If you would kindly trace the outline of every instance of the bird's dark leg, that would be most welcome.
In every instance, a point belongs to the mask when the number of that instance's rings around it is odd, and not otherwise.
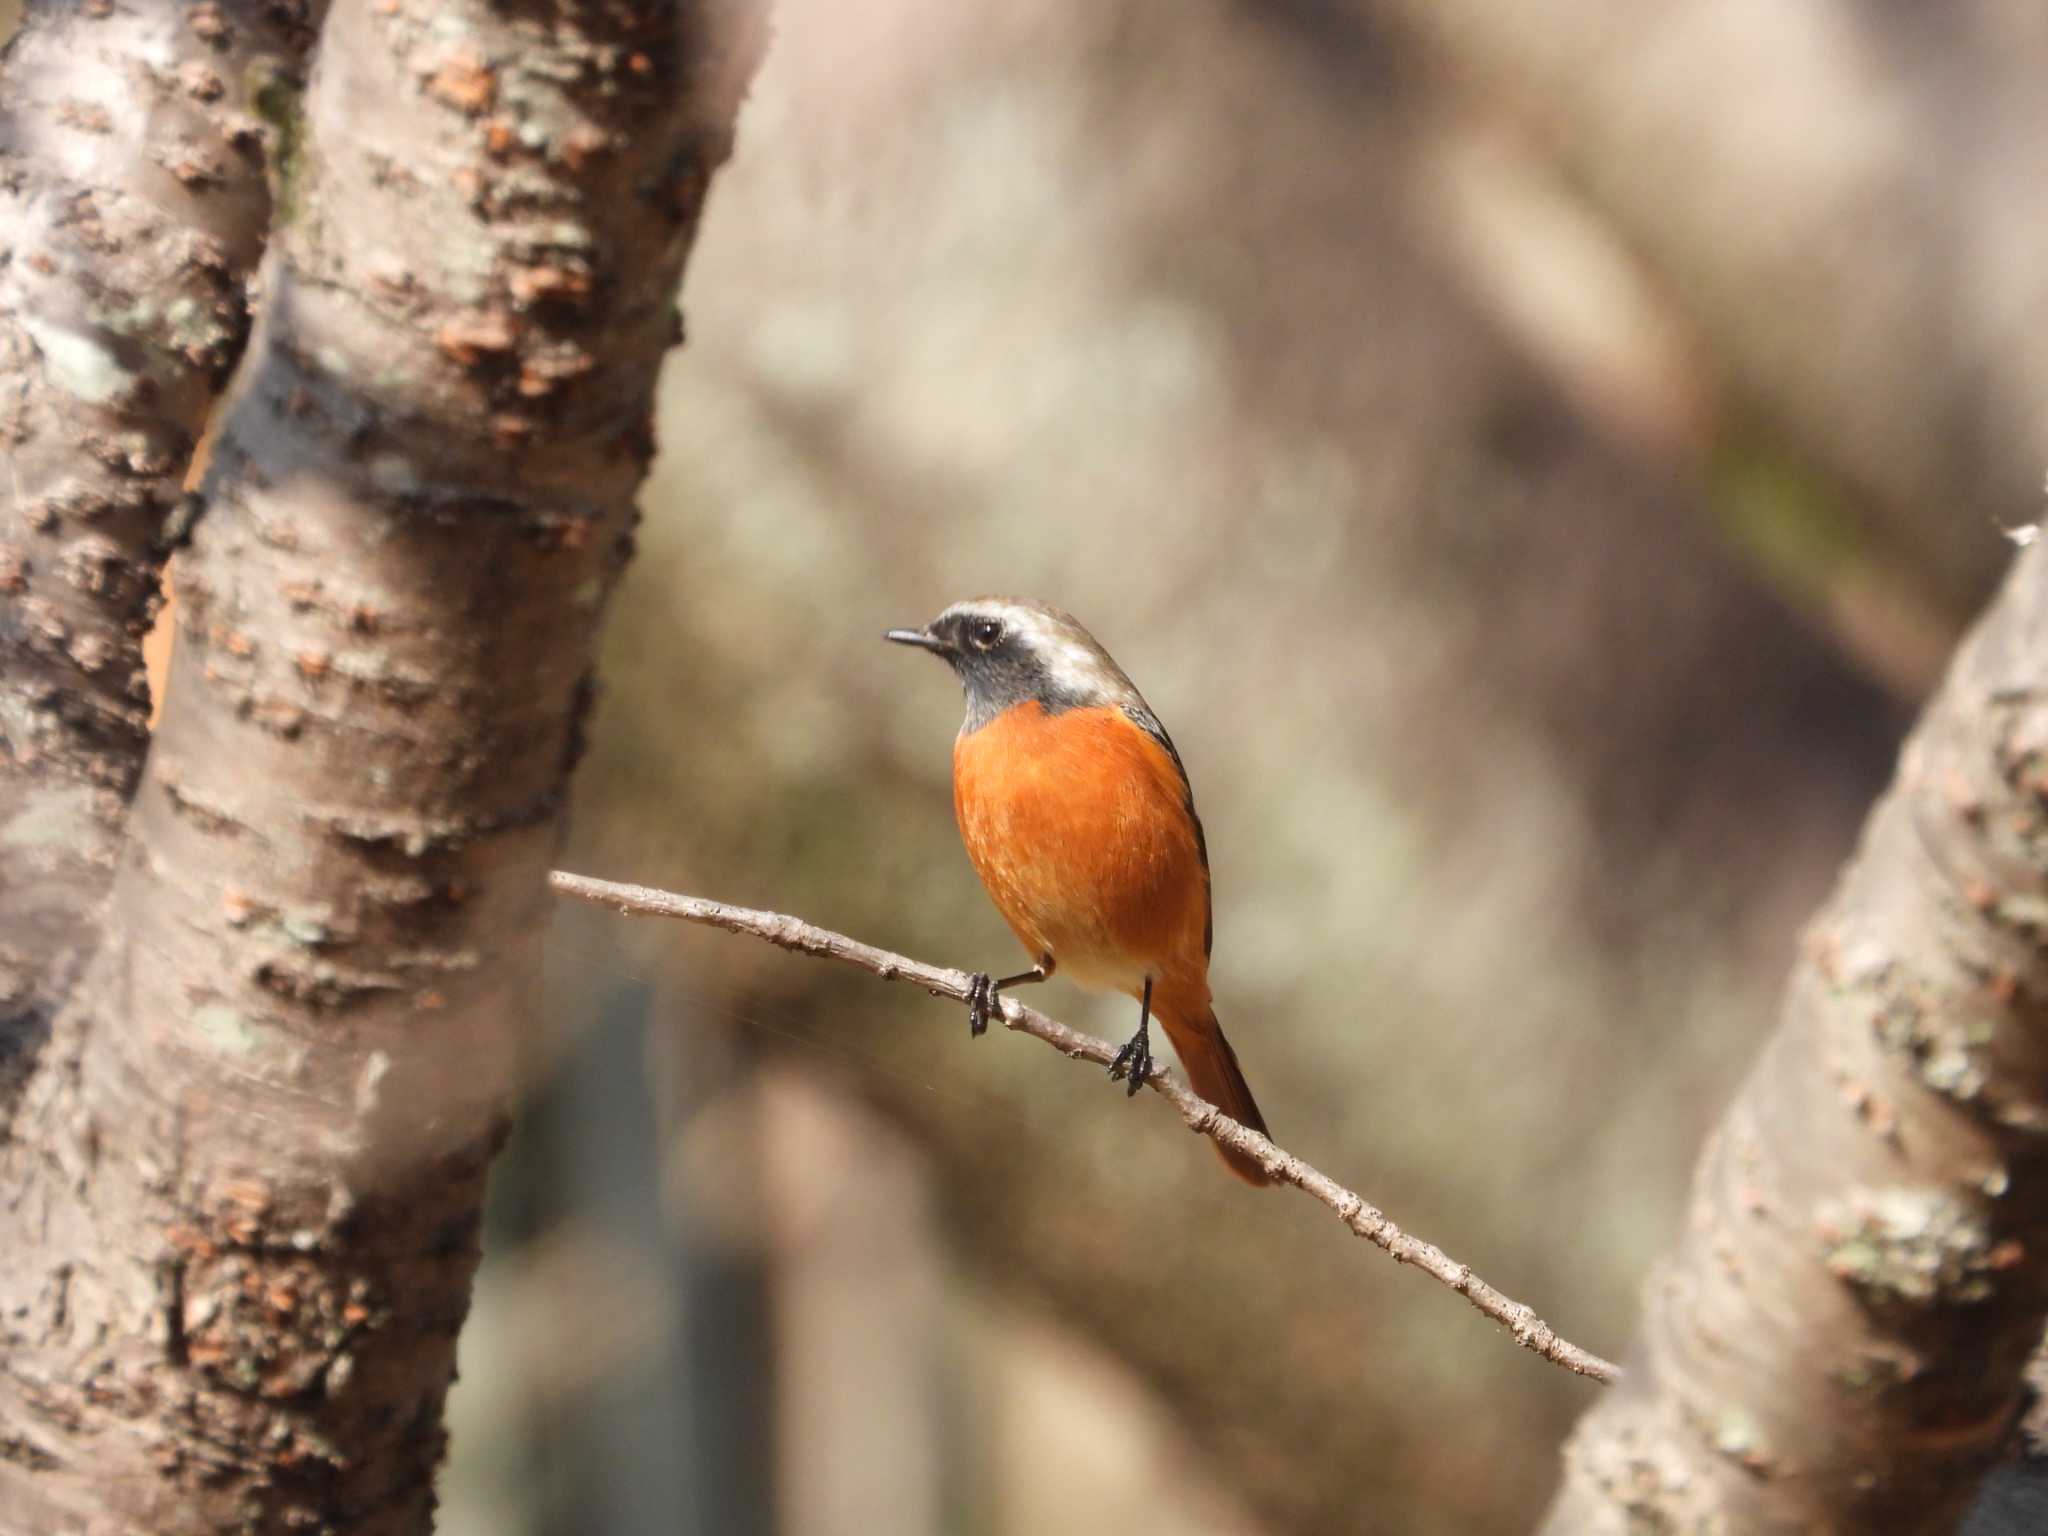
[[[992,979],[988,973],[976,973],[971,977],[969,1003],[970,1037],[978,1037],[986,1031],[989,1020],[995,1010],[999,991],[1009,987],[1040,982],[1052,975],[1052,965],[1049,955],[1031,970],[999,979]]]
[[[1140,1022],[1137,1032],[1121,1049],[1109,1069],[1111,1079],[1127,1078],[1127,1096],[1134,1095],[1155,1070],[1155,1064],[1149,1046],[1149,1026],[1153,979],[1147,975],[1143,991]]]

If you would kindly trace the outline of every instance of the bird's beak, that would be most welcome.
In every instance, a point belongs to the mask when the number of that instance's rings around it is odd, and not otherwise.
[[[953,647],[927,630],[917,629],[893,629],[886,632],[884,638],[896,643],[922,648],[942,656],[951,656]]]

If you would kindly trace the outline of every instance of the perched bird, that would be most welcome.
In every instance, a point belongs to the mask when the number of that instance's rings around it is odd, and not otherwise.
[[[981,1035],[1001,989],[1065,974],[1087,988],[1124,992],[1141,1001],[1139,1028],[1109,1070],[1134,1092],[1153,1071],[1148,1024],[1157,1016],[1197,1091],[1235,1120],[1265,1133],[1264,1121],[1213,1011],[1207,973],[1212,940],[1210,878],[1205,840],[1181,758],[1161,723],[1115,661],[1075,619],[1056,608],[1015,598],[979,598],[951,605],[924,629],[888,630],[886,639],[928,650],[948,661],[966,692],[966,715],[953,752],[955,813],[968,856],[997,908],[1035,963],[1031,970],[998,979],[978,974],[970,1007],[970,1032]],[[1231,1170],[1254,1185],[1270,1182],[1256,1160],[1218,1145]]]

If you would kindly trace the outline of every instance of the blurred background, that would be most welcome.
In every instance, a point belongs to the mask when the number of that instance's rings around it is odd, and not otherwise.
[[[1946,8],[1938,28],[1881,4],[1483,0],[788,0],[688,275],[689,347],[672,362],[641,550],[615,622],[569,867],[785,911],[926,959],[998,972],[1023,962],[958,849],[946,777],[961,701],[943,667],[878,640],[968,594],[1018,592],[1067,606],[1103,638],[1174,732],[1197,790],[1214,863],[1217,1005],[1280,1139],[1597,1351],[1625,1350],[1647,1265],[1673,1235],[1693,1153],[1770,1019],[1792,948],[1888,774],[1898,738],[2038,506],[2048,454],[2047,12],[2022,2]],[[1283,1535],[1526,1530],[1554,1483],[1558,1442],[1598,1388],[1540,1363],[1454,1297],[1351,1238],[1306,1198],[1239,1188],[1172,1116],[1031,1041],[968,1042],[959,1007],[727,936],[565,909],[550,949],[553,1026],[506,1176],[458,1393],[446,1529],[461,1536]],[[1128,1005],[1052,984],[1031,1001],[1107,1037],[1129,1033]]]
[[[688,276],[689,347],[671,363],[641,551],[616,616],[568,867],[786,911],[924,959],[1001,972],[1023,962],[958,849],[947,778],[961,700],[945,668],[878,639],[977,592],[1031,594],[1076,612],[1126,666],[1176,736],[1200,799],[1214,865],[1217,1005],[1280,1139],[1597,1351],[1625,1350],[1647,1266],[1674,1233],[1693,1153],[1769,1021],[1792,949],[1889,772],[1898,738],[2038,507],[2048,455],[2047,13],[2028,3],[1960,5],[1933,28],[1895,5],[1415,0],[788,0]],[[1300,1195],[1242,1189],[1163,1107],[1019,1037],[968,1042],[960,1007],[728,936],[565,909],[550,947],[550,1017],[464,1349],[444,1529],[454,1536],[1287,1536],[1526,1530],[1554,1484],[1558,1443],[1598,1388],[1543,1364],[1439,1287],[1386,1261]],[[1031,1001],[1107,1037],[1129,1033],[1128,1005],[1053,983]]]
[[[943,667],[878,639],[977,592],[1046,598],[1093,627],[1173,730],[1199,797],[1215,874],[1216,1002],[1279,1139],[1600,1353],[1625,1350],[1647,1265],[1673,1235],[1694,1150],[1770,1020],[1781,976],[1925,692],[2038,508],[2048,451],[2048,13],[2031,0],[1961,0],[1932,18],[1873,0],[788,0],[687,279],[690,346],[671,363],[640,554],[617,609],[568,867],[789,912],[931,961],[1000,973],[1023,963],[959,851],[946,777],[960,699]],[[1540,1362],[1442,1288],[1385,1260],[1300,1195],[1239,1187],[1162,1104],[1000,1031],[970,1046],[960,1007],[728,936],[565,908],[549,945],[548,1025],[494,1197],[487,1261],[463,1347],[442,1527],[451,1536],[1263,1536],[1525,1530],[1550,1491],[1560,1438],[1599,1389]],[[1032,1002],[1119,1040],[1130,1010],[1054,983]]]

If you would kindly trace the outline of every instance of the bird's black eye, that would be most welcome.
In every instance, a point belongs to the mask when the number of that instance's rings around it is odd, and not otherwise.
[[[992,650],[1003,638],[1003,627],[1000,621],[992,618],[977,618],[968,624],[968,639],[975,648],[985,651]]]

